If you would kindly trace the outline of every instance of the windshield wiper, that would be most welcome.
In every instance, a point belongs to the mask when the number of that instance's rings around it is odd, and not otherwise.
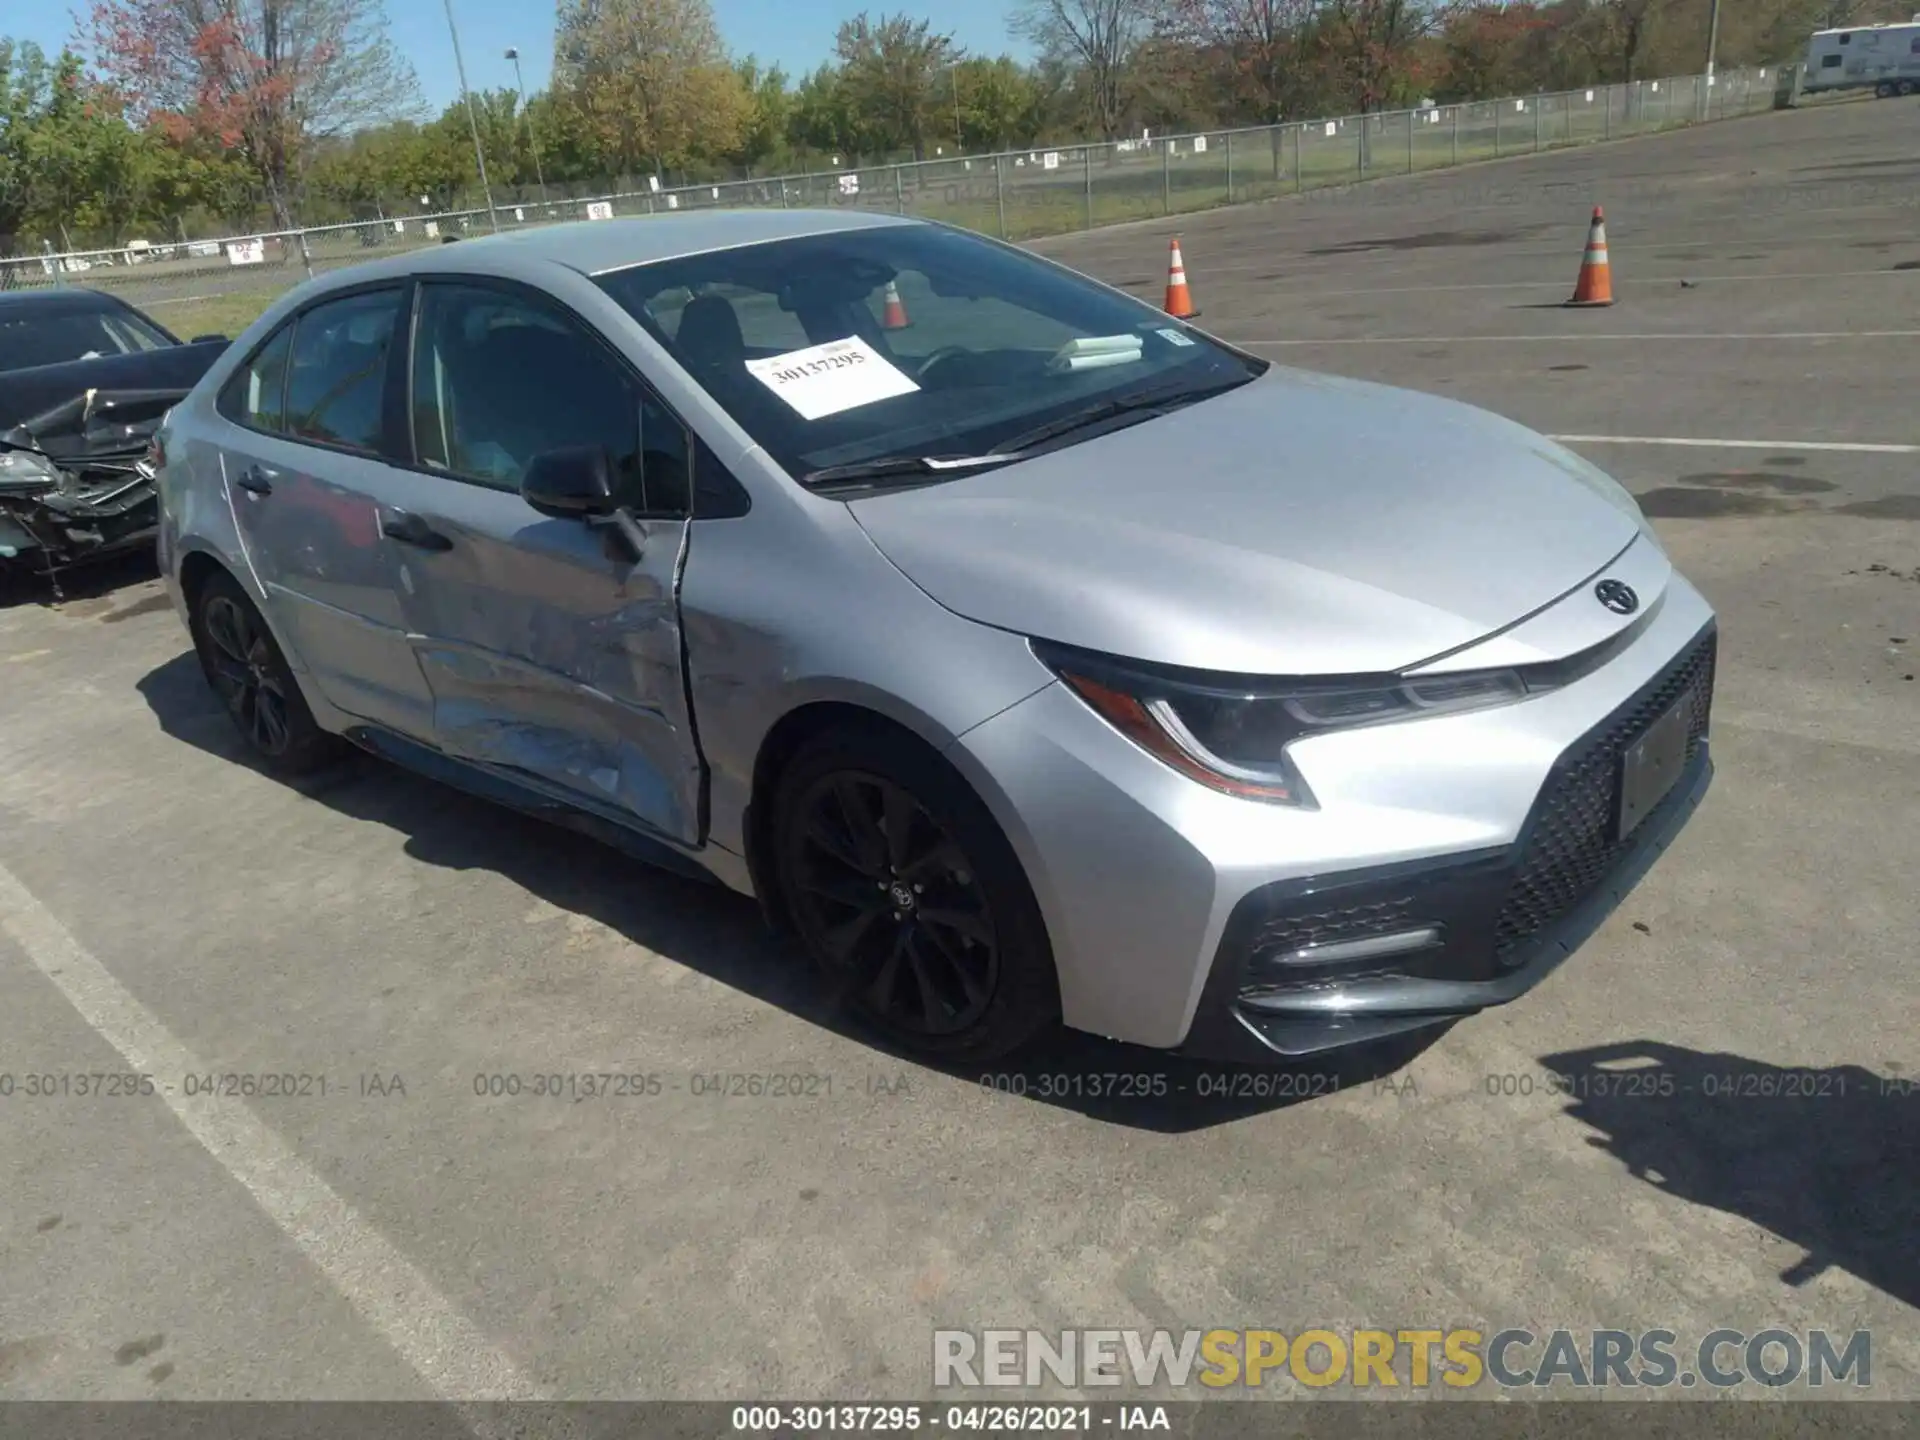
[[[801,477],[802,483],[811,486],[836,482],[918,475],[936,475],[945,472],[979,469],[1013,462],[1024,457],[1015,454],[997,452],[983,455],[954,457],[895,455],[825,467],[808,472]]]
[[[1107,399],[1068,414],[1019,435],[993,452],[972,456],[894,455],[820,468],[806,473],[800,480],[809,487],[840,482],[978,470],[1028,459],[1034,447],[1062,436],[1127,414],[1142,420],[1248,384],[1252,377],[1237,377],[1230,380],[1189,387],[1166,386]]]
[[[1250,381],[1251,377],[1238,377],[1231,380],[1197,387],[1163,387],[1114,397],[1067,414],[1015,437],[1002,448],[1006,452],[1025,452],[1042,443],[1123,415],[1133,415],[1142,420],[1236,388]]]

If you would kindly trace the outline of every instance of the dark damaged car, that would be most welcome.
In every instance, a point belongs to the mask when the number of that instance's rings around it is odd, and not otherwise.
[[[226,336],[205,336],[187,344],[129,304],[104,292],[70,288],[0,294],[0,571],[22,571],[53,580],[72,566],[151,544],[158,519],[152,472],[146,454],[159,423],[227,347]]]

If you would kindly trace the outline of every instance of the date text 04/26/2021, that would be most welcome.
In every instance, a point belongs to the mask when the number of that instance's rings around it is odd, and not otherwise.
[[[870,1404],[802,1404],[735,1405],[730,1420],[734,1433],[824,1434],[858,1432],[881,1433],[917,1432],[1071,1434],[1168,1430],[1172,1428],[1164,1406],[1152,1404],[964,1404],[940,1406]]]

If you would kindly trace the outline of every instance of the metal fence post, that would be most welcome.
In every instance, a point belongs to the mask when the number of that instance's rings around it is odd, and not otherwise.
[[[1534,98],[1534,150],[1537,154],[1542,148],[1542,124],[1543,102],[1544,97],[1539,93]]]
[[[1407,134],[1407,174],[1413,174],[1415,169],[1415,112],[1410,110],[1406,112]]]
[[[311,280],[314,274],[310,252],[308,247],[306,230],[302,229],[298,234],[300,252],[304,271],[307,279]]]
[[[1226,203],[1231,206],[1234,200],[1233,179],[1233,131],[1228,130],[1224,138],[1226,175]]]
[[[1297,125],[1292,127],[1293,145],[1293,171],[1295,183],[1295,194],[1301,193],[1304,188],[1304,179],[1301,156],[1301,137],[1304,126]]]
[[[999,236],[1004,240],[1008,238],[1005,199],[1004,156],[997,154],[994,158],[996,185],[996,202],[998,214]]]
[[[1494,118],[1494,156],[1499,157],[1501,148],[1501,121],[1502,107],[1501,102],[1495,100],[1493,104]]]
[[[1452,124],[1451,161],[1452,166],[1458,166],[1460,162],[1459,150],[1461,121],[1461,106],[1457,104],[1453,107]]]
[[[1094,226],[1093,183],[1092,164],[1092,145],[1083,148],[1083,163],[1085,228],[1091,230]]]
[[[904,200],[902,176],[903,166],[895,165],[893,169],[893,176],[895,181],[896,209],[896,214],[904,214]]]
[[[1170,192],[1170,161],[1173,141],[1169,139],[1164,139],[1161,143],[1163,162],[1163,214],[1170,216],[1172,214]]]

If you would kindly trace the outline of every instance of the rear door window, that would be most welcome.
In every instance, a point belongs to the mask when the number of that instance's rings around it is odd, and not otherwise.
[[[220,394],[217,407],[223,416],[241,425],[272,433],[281,433],[285,427],[285,380],[294,327],[290,324],[281,328],[229,380]]]
[[[286,429],[292,437],[372,453],[382,449],[384,392],[389,352],[404,293],[394,289],[350,295],[303,311],[295,323],[286,393]]]

